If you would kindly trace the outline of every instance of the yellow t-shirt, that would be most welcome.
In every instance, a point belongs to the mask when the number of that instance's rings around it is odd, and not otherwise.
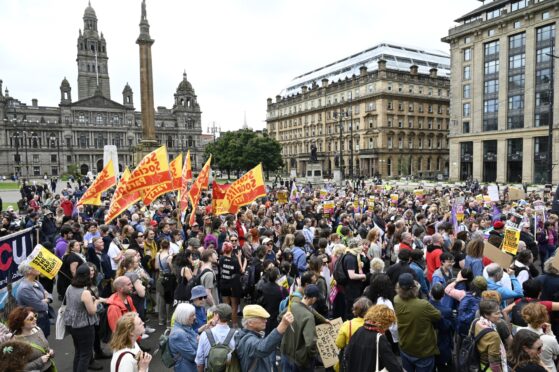
[[[336,339],[336,344],[339,349],[341,349],[347,346],[351,337],[352,337],[359,328],[363,326],[364,322],[364,318],[355,318],[344,322],[340,328],[339,332]],[[334,366],[334,370],[337,372],[339,371],[339,362]],[[351,326],[351,333],[350,330],[350,324]]]

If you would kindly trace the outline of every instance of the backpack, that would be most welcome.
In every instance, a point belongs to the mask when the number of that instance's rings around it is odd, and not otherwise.
[[[206,370],[208,372],[226,372],[228,365],[228,357],[234,350],[230,348],[229,344],[233,337],[236,331],[235,329],[230,329],[226,337],[222,343],[216,343],[214,336],[210,329],[205,331],[207,337],[210,344],[210,349],[207,357]]]
[[[334,269],[333,276],[335,280],[338,285],[343,285],[347,284],[348,280],[348,276],[344,266],[343,263],[344,259],[346,258],[347,254],[343,254],[336,262]]]
[[[207,268],[191,279],[186,285],[184,292],[185,301],[190,301],[191,297],[191,293],[193,288],[198,285],[201,285],[201,278],[205,273],[209,272],[213,272],[213,270],[208,268]],[[177,299],[175,298],[175,300],[179,300]]]
[[[480,367],[480,356],[476,346],[479,340],[485,335],[490,332],[496,332],[491,328],[485,328],[476,336],[474,336],[475,330],[475,325],[478,323],[476,319],[472,324],[467,336],[463,338],[459,349],[457,355],[455,367],[457,372],[468,372],[481,371],[485,372],[489,367],[488,365],[483,371]]]
[[[112,332],[109,326],[108,321],[107,315],[108,305],[106,304],[102,304],[102,306],[98,312],[97,312],[99,323],[99,338],[103,343],[107,343],[109,342],[111,338]]]
[[[240,278],[242,291],[244,295],[244,296],[251,297],[254,291],[255,285],[255,265],[251,264],[249,264],[246,269],[244,273]]]
[[[175,359],[170,351],[168,343],[169,343],[169,336],[171,329],[168,328],[159,338],[159,347],[161,351],[161,359],[164,366],[168,368],[173,368],[176,363]]]
[[[291,297],[298,297],[301,299],[303,298],[302,294],[296,291],[295,290],[292,294],[287,296],[280,302],[279,307],[279,311],[280,313],[284,311],[287,308]]]

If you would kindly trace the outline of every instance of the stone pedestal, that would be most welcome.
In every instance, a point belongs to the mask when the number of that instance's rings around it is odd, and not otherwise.
[[[320,163],[307,163],[306,170],[305,178],[307,182],[309,182],[312,184],[321,184],[324,182],[322,164]]]
[[[103,159],[103,167],[105,167],[110,160],[112,160],[114,168],[118,176],[119,172],[118,173],[119,168],[118,155],[117,147],[114,145],[105,145],[103,149],[104,150]]]
[[[290,171],[290,179],[293,179],[297,178],[297,174],[296,169],[293,169],[293,167]]]
[[[157,141],[142,140],[134,149],[134,167],[148,154],[160,147]]]
[[[342,180],[341,177],[341,173],[340,169],[335,169],[333,172],[333,182],[336,184],[340,184]]]

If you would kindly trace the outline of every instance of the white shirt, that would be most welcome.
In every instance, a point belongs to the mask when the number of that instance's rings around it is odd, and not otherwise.
[[[397,322],[395,321],[389,328],[391,334],[394,342],[398,343],[399,338],[398,331]],[[389,299],[385,299],[382,297],[378,297],[377,300],[376,305],[380,305],[381,304],[385,305],[393,311],[394,311],[394,308],[392,303]]]
[[[134,342],[134,347],[122,349],[114,352],[111,360],[110,371],[112,372],[116,372],[116,365],[118,358],[121,354],[127,352],[131,352],[134,356],[128,353],[124,355],[121,359],[119,367],[118,372],[138,372],[138,363],[135,357],[141,350],[138,344]]]
[[[525,327],[518,327],[517,332],[521,329],[526,329],[539,334],[543,344],[542,349],[540,356],[542,362],[545,366],[550,372],[557,372],[556,366],[554,360],[559,354],[559,344],[556,338],[553,334],[544,334],[542,329],[535,329],[530,326]]]
[[[118,268],[119,261],[116,261],[116,257],[120,256],[121,251],[120,249],[115,243],[111,242],[108,251],[108,255],[110,259],[112,270],[116,271]]]

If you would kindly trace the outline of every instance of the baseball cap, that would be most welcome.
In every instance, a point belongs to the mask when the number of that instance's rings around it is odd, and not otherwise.
[[[410,289],[416,287],[415,281],[413,275],[409,273],[404,273],[399,276],[398,280],[398,284],[401,289]]]
[[[315,285],[314,284],[310,284],[305,287],[304,293],[307,298],[320,298],[320,292],[319,288]]]
[[[232,309],[230,305],[226,304],[220,304],[216,306],[214,310],[214,314],[218,314],[220,318],[220,321],[227,321],[231,320],[232,313]]]
[[[504,223],[500,220],[498,220],[493,223],[493,228],[496,229],[502,229],[504,227]]]
[[[268,318],[271,316],[270,315],[262,306],[258,305],[246,305],[243,310],[243,318],[251,318],[253,317]]]
[[[262,240],[262,244],[265,245],[270,242],[272,242],[272,239],[271,239],[267,237]]]

